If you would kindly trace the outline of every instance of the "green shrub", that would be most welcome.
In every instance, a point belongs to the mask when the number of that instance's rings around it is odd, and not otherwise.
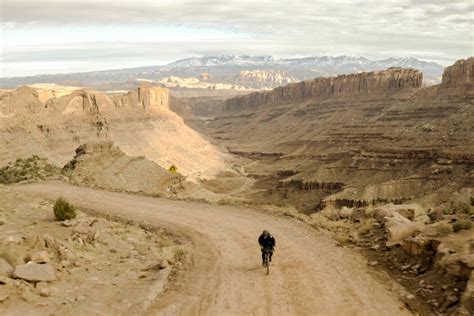
[[[453,228],[454,232],[457,232],[464,229],[467,230],[471,229],[472,228],[472,224],[470,221],[466,220],[461,220],[457,222],[456,221],[453,225]]]
[[[59,221],[69,220],[75,218],[76,216],[76,212],[74,206],[72,205],[63,198],[59,197],[55,202],[54,207],[54,211],[55,219]]]

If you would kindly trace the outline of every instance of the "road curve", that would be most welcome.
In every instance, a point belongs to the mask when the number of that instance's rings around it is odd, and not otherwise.
[[[365,260],[355,252],[339,247],[327,236],[296,220],[276,217],[242,208],[175,201],[102,191],[59,183],[40,183],[16,186],[14,190],[38,194],[50,198],[62,195],[77,206],[96,210],[108,214],[145,222],[169,229],[190,240],[193,246],[190,265],[150,311],[154,315],[410,315],[393,292],[369,271]],[[266,276],[260,265],[260,250],[257,243],[257,237],[263,229],[269,229],[278,241],[270,276]]]

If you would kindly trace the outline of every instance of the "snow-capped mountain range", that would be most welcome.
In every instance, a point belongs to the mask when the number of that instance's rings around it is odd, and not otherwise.
[[[425,78],[431,80],[439,80],[442,74],[443,68],[442,66],[433,62],[428,62],[411,57],[378,59],[372,60],[364,57],[342,56],[334,56],[310,57],[283,59],[267,56],[227,55],[222,56],[212,56],[196,57],[184,59],[166,65],[165,68],[173,69],[180,68],[200,68],[217,67],[234,68],[236,67],[249,68],[275,69],[288,71],[298,78],[303,77],[307,79],[305,75],[299,75],[291,72],[300,72],[309,71],[314,73],[328,76],[333,75],[366,71],[381,70],[391,67],[395,67],[414,68],[423,71]]]
[[[429,62],[410,57],[399,58],[371,59],[363,57],[344,56],[329,56],[294,58],[278,58],[271,56],[221,55],[185,58],[163,66],[149,66],[134,68],[78,73],[43,75],[15,78],[0,78],[0,88],[11,88],[24,84],[44,83],[71,84],[90,87],[100,90],[127,89],[137,85],[140,80],[159,82],[168,77],[178,77],[190,79],[196,78],[207,87],[217,85],[229,87],[237,86],[241,89],[270,89],[288,82],[300,81],[322,76],[333,76],[341,74],[354,73],[369,71],[382,70],[392,67],[414,68],[422,71],[425,83],[430,84],[440,82],[444,67],[433,62]]]

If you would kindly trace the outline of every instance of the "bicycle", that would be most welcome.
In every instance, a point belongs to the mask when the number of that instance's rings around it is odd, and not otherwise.
[[[266,274],[269,275],[270,261],[270,254],[272,253],[272,249],[262,248],[262,250],[264,253],[264,267],[265,267],[267,271]]]

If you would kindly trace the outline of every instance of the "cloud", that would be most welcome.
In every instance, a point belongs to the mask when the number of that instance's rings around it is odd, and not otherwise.
[[[120,46],[121,52],[112,51],[111,55],[129,56],[133,61],[150,53],[157,60],[168,60],[168,56],[183,57],[194,54],[226,53],[269,54],[281,56],[346,54],[372,57],[411,56],[435,60],[446,64],[473,54],[473,17],[474,7],[472,1],[404,0],[348,0],[338,1],[322,0],[312,1],[298,0],[289,2],[244,0],[240,1],[138,0],[1,0],[2,62],[37,61],[40,56],[49,60],[59,59],[69,61],[108,58],[101,51]],[[63,42],[71,46],[65,51],[61,46]],[[147,47],[143,55],[138,47]]]

